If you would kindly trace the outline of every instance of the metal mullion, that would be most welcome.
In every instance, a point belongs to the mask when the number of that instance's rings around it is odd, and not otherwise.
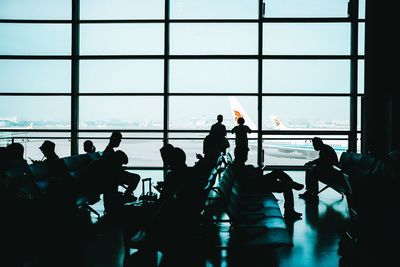
[[[163,19],[110,19],[112,20],[106,19],[101,19],[99,20],[80,20],[81,25],[82,24],[116,24],[121,23],[134,24],[157,23],[166,23],[167,20],[170,23],[256,23],[259,21],[256,19],[167,19],[169,20]]]
[[[172,23],[205,23],[203,24],[210,23],[218,23],[222,24],[227,23],[258,23],[258,19],[170,19],[172,20],[168,20]]]
[[[351,95],[350,93],[262,93],[262,96],[274,96],[293,97],[347,97]]]
[[[151,129],[153,130],[147,129],[126,129],[122,128],[116,129],[113,128],[112,131],[117,131],[129,133],[162,133],[163,131],[162,129],[156,130],[158,129]],[[103,133],[101,132],[109,133],[110,131],[110,129],[79,129],[78,132],[81,133],[92,133],[90,132],[97,133]]]
[[[169,70],[170,36],[170,24],[169,20],[170,16],[170,0],[165,0],[164,19],[165,19],[164,26],[164,86],[163,109],[163,141],[164,145],[168,143],[169,123]],[[167,166],[163,166],[164,171],[164,175],[166,174]]]
[[[262,20],[263,22],[274,23],[349,23],[351,19],[345,17],[341,18],[328,18],[324,17],[316,18],[299,18],[283,17],[281,18],[263,18]]]
[[[258,106],[257,104],[258,110],[257,108],[258,114],[258,119],[257,123],[258,125],[257,144],[257,162],[258,166],[262,166],[264,162],[264,159],[262,143],[262,121],[263,117],[262,115],[263,103],[262,99],[263,87],[263,82],[262,78],[263,72],[263,0],[259,0],[259,6],[258,4],[259,9],[258,26],[258,93],[257,100]]]
[[[265,59],[281,59],[300,60],[350,60],[352,56],[348,55],[263,55],[262,58]]]
[[[351,92],[350,101],[350,127],[349,142],[348,147],[350,151],[356,152],[357,146],[357,109],[358,101],[357,97],[358,93],[358,61],[357,57],[358,51],[358,22],[359,4],[359,0],[351,0],[350,10],[351,28],[351,51],[350,74],[350,94]]]
[[[36,19],[0,19],[0,25],[1,23],[14,24],[12,23],[19,24],[25,24],[23,23],[30,24],[68,24],[72,22],[72,20],[54,20]]]
[[[128,93],[130,92],[124,93],[103,93],[99,92],[101,93],[80,93],[77,95],[82,96],[162,96],[165,94],[161,93]]]
[[[32,92],[34,93],[26,92],[19,93],[15,92],[0,92],[0,96],[71,96],[71,93],[38,93]]]
[[[169,96],[258,96],[258,93],[195,93],[188,92],[184,93],[169,93]]]
[[[67,55],[0,55],[0,59],[7,60],[7,59],[20,60],[71,60],[72,57]]]
[[[79,20],[80,24],[118,24],[122,23],[129,24],[137,24],[158,23],[160,24],[165,22],[165,20],[161,19],[98,19],[94,20]]]
[[[81,55],[77,57],[81,60],[91,60],[124,59],[177,59],[175,60],[183,59],[210,60],[217,59],[240,60],[255,59],[255,60],[259,58],[258,54],[256,55]],[[261,59],[276,59],[303,60],[349,60],[353,57],[350,55],[263,55]],[[67,55],[0,55],[0,59],[30,60],[71,60],[73,56]],[[354,55],[358,59],[365,59],[365,55]]]
[[[41,129],[39,128],[33,129],[15,128],[11,129],[3,128],[2,127],[1,132],[61,132],[70,133],[70,129],[51,129],[45,128]]]
[[[71,65],[71,155],[75,155],[79,153],[78,146],[79,145],[78,140],[79,114],[79,37],[80,33],[79,32],[80,4],[80,0],[72,0],[72,32],[71,30],[72,37],[71,52],[72,56]]]

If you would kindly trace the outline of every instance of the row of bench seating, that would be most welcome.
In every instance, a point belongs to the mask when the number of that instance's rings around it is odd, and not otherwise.
[[[377,158],[372,155],[352,152],[346,152],[341,155],[340,162],[340,171],[347,188],[343,193],[346,195],[350,219],[339,243],[339,252],[341,256],[341,265],[346,266],[386,266],[384,262],[393,257],[396,249],[390,243],[397,242],[400,234],[400,230],[396,221],[393,217],[392,210],[397,208],[396,190],[398,190],[396,183],[383,171],[385,167],[385,161]]]
[[[99,216],[101,215],[90,206],[90,199],[82,192],[77,192],[75,185],[78,185],[80,173],[93,161],[100,158],[103,152],[95,152],[93,153],[76,155],[52,161],[47,161],[21,166],[13,167],[6,170],[4,174],[5,178],[11,181],[20,180],[17,194],[22,198],[30,199],[45,196],[50,193],[58,186],[63,187],[70,187],[71,191],[71,196],[77,209],[81,208],[85,208]]]
[[[239,183],[232,166],[232,160],[228,154],[228,163],[225,169],[222,173],[215,190],[223,204],[224,210],[228,217],[228,221],[231,225],[230,230],[230,238],[228,243],[220,248],[229,249],[238,247],[243,248],[266,247],[293,246],[293,244],[276,198],[272,193],[261,194],[244,190]],[[220,220],[216,220],[218,223]]]

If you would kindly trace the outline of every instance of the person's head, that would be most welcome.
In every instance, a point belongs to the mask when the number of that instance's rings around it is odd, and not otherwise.
[[[220,124],[223,120],[223,115],[219,114],[217,117],[217,120]]]
[[[7,156],[8,156],[10,160],[16,160],[23,159],[24,153],[24,148],[22,144],[18,143],[11,143],[11,144],[7,146]]]
[[[96,149],[92,141],[91,140],[87,140],[83,142],[84,151],[87,153],[91,153],[96,151]]]
[[[121,151],[123,150],[118,150],[114,152],[116,153],[112,153],[110,157],[113,163],[117,164],[119,166],[126,165],[128,162],[128,157],[125,152]]]
[[[47,157],[55,153],[55,143],[51,141],[47,140],[45,140],[41,146],[39,148],[42,152],[45,157]]]
[[[122,139],[122,135],[120,131],[113,131],[110,137],[110,139],[109,144],[113,147],[117,147],[119,146]]]
[[[243,125],[245,122],[244,118],[243,117],[239,117],[237,120],[237,122],[239,125]]]
[[[167,144],[160,148],[160,153],[162,160],[166,166],[169,166],[170,164],[172,152],[174,148],[175,147],[171,144],[167,143]]]
[[[314,137],[312,140],[312,143],[315,150],[318,151],[320,150],[323,144],[323,143],[322,139],[318,137]]]
[[[171,169],[175,169],[180,168],[186,166],[186,155],[184,151],[180,148],[178,147],[174,147],[171,152],[170,164],[171,168]]]

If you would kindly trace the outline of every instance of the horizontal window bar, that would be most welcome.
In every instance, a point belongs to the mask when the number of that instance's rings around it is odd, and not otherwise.
[[[164,19],[103,19],[99,20],[79,20],[79,23],[84,24],[93,23],[91,24],[102,23],[145,23],[257,23],[260,21],[257,19],[172,19],[168,20]],[[330,23],[350,23],[352,19],[348,18],[263,18],[261,22],[266,23]],[[36,24],[46,23],[63,24],[72,23],[72,20],[57,20],[35,19],[0,19],[0,23],[38,23]],[[357,19],[356,22],[365,22],[365,19]]]
[[[331,59],[344,60],[355,59],[360,60],[365,59],[364,55],[295,55],[261,55],[263,56],[255,55],[82,55],[77,57],[78,59],[83,60],[100,60],[123,59],[193,59],[198,60],[221,59],[279,59],[306,60]],[[50,55],[0,55],[0,59],[31,60],[71,60],[73,56],[65,55],[58,56]]]

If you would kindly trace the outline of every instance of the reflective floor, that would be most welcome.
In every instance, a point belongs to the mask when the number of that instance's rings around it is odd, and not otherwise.
[[[307,203],[303,200],[298,198],[298,194],[303,191],[295,191],[295,209],[303,214],[302,219],[296,221],[288,226],[292,236],[294,247],[283,247],[265,250],[244,251],[240,252],[236,251],[233,253],[227,250],[214,250],[201,253],[197,250],[196,244],[187,244],[186,250],[173,255],[163,255],[160,251],[155,255],[144,255],[137,251],[131,249],[131,256],[124,261],[124,253],[121,226],[117,223],[103,223],[96,233],[84,246],[85,266],[107,267],[152,266],[177,266],[181,264],[185,266],[294,266],[298,267],[323,266],[339,266],[338,244],[348,218],[346,197],[342,199],[341,195],[331,189],[328,189],[320,193],[319,202],[314,204]],[[297,182],[304,183],[304,172],[298,171],[287,172]],[[218,235],[222,238],[226,237],[228,227],[227,223],[222,223],[217,226],[220,231]],[[283,194],[276,194],[280,206],[283,211]],[[101,204],[94,207],[102,212]]]

